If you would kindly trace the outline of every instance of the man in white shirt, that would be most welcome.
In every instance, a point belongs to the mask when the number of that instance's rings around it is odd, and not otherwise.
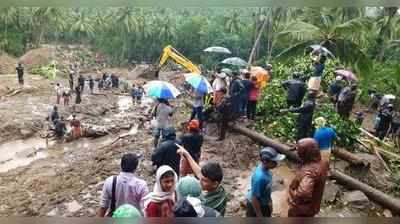
[[[218,106],[222,99],[223,94],[222,93],[221,91],[224,87],[225,89],[227,88],[226,77],[227,77],[226,73],[222,73],[220,68],[218,68],[217,71],[216,78],[213,82],[212,86],[214,91],[213,100],[213,104],[216,106]]]
[[[61,96],[62,98],[63,89],[59,83],[57,83],[55,87],[55,90],[57,98],[57,104],[60,104]]]

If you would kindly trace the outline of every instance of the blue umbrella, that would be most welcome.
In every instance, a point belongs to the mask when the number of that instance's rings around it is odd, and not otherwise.
[[[147,95],[151,97],[158,98],[167,99],[176,98],[180,93],[180,91],[174,86],[170,83],[164,81],[160,81],[156,80],[157,81],[151,81],[145,85],[143,87]]]
[[[210,84],[207,79],[203,76],[193,73],[189,73],[184,75],[185,77],[185,81],[189,83],[195,90],[204,93],[209,93],[213,92],[212,88]]]

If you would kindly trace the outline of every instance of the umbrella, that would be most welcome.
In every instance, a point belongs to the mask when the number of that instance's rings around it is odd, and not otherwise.
[[[230,50],[226,48],[217,46],[212,46],[214,47],[209,47],[203,50],[205,52],[223,53],[224,54],[231,54]]]
[[[187,73],[189,74],[184,74],[185,80],[188,83],[197,91],[204,93],[209,93],[213,92],[213,90],[210,84],[207,79],[203,76],[193,73]]]
[[[244,66],[242,67],[248,66],[248,63],[242,59],[238,57],[232,57],[224,59],[221,63],[230,65],[239,66]]]
[[[221,69],[221,73],[222,72],[228,75],[228,76],[232,76],[232,72],[233,73],[231,69],[226,68],[222,68],[224,69]]]
[[[331,52],[326,48],[318,44],[314,44],[316,45],[310,45],[310,46],[313,50],[314,51],[319,51],[326,55],[328,55],[332,57],[334,57],[333,53]]]
[[[357,77],[356,76],[353,72],[347,70],[339,69],[341,70],[336,70],[335,73],[341,76],[342,76],[348,80],[350,80],[357,81]]]
[[[151,81],[145,85],[143,87],[147,95],[151,97],[166,99],[176,98],[180,93],[180,91],[174,86],[170,83],[164,81],[160,81],[156,80],[157,81]]]
[[[258,86],[261,88],[264,88],[267,84],[271,77],[269,73],[264,68],[257,66],[253,66],[255,67],[251,67],[250,72],[252,75],[256,77]]]

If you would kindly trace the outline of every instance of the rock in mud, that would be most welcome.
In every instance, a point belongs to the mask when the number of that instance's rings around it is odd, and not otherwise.
[[[340,191],[340,187],[332,182],[333,181],[327,181],[325,185],[325,187],[323,197],[323,202],[326,203],[331,203],[335,201],[339,195]]]
[[[23,139],[29,138],[29,137],[33,136],[34,132],[32,130],[26,129],[22,129],[21,128],[20,133]]]
[[[363,192],[356,190],[357,191],[352,191],[344,193],[342,200],[343,200],[345,204],[349,204],[354,207],[356,208],[363,209],[367,208],[370,204],[370,202],[368,198]]]

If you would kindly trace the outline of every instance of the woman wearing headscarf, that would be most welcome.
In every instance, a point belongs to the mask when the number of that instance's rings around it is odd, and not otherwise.
[[[144,199],[144,211],[145,217],[174,217],[173,211],[174,205],[176,201],[176,195],[175,190],[178,177],[174,170],[170,166],[163,165],[158,168],[156,174],[156,181],[153,192],[149,193]]]

